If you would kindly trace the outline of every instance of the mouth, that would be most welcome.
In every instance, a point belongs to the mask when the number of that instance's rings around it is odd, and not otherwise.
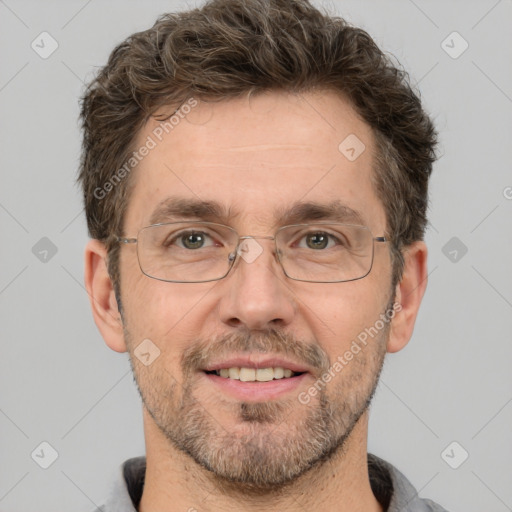
[[[216,389],[238,400],[257,402],[268,400],[277,399],[292,391],[296,392],[310,373],[308,368],[297,363],[276,357],[272,358],[267,356],[263,359],[260,354],[250,356],[236,357],[222,361],[212,363],[201,371],[209,382]]]
[[[205,370],[205,374],[216,375],[223,378],[245,382],[266,382],[274,380],[287,379],[301,375],[307,372],[295,372],[288,368],[284,368],[279,366],[275,367],[258,368],[246,367],[239,367],[235,366],[233,367],[216,369],[214,370]]]

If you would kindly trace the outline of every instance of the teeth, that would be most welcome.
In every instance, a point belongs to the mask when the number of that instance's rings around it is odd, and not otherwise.
[[[273,368],[267,368],[263,369],[257,369],[256,371],[256,375],[255,377],[257,381],[264,382],[268,381],[273,380],[274,376],[274,372]]]
[[[245,382],[254,382],[252,381],[265,382],[275,379],[279,379],[292,377],[295,373],[292,370],[281,367],[274,367],[254,369],[255,368],[244,368],[233,367],[231,368],[224,368],[216,371],[216,374],[222,377],[238,380]]]
[[[240,375],[240,380],[245,382],[254,381],[256,380],[256,370],[253,368],[240,368],[240,372],[239,377]]]
[[[240,378],[239,372],[239,368],[235,367],[233,368],[229,368],[228,371],[228,376],[229,378],[239,380]]]
[[[274,378],[276,379],[280,379],[284,377],[284,369],[281,367],[277,367],[273,369],[274,371]]]

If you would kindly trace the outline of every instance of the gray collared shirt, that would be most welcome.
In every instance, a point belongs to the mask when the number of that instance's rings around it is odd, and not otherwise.
[[[447,512],[444,508],[430,500],[420,498],[417,492],[405,476],[392,465],[372,454],[368,454],[368,464],[371,488],[378,501],[382,504],[383,508],[386,512]],[[109,498],[105,504],[98,508],[95,512],[137,512],[137,508],[141,499],[144,482],[146,462],[144,456],[126,460],[120,467],[117,481],[113,485]]]

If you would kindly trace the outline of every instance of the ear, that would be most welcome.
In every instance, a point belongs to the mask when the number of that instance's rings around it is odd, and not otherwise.
[[[107,345],[113,350],[119,352],[126,352],[127,350],[124,337],[122,321],[114,291],[113,284],[107,270],[107,252],[103,243],[98,240],[94,239],[88,242],[85,249],[85,285],[89,298],[93,314],[94,320],[99,330]]]
[[[387,352],[392,353],[397,352],[405,347],[412,335],[416,318],[427,284],[427,248],[424,242],[418,241],[406,247],[404,251],[404,266],[402,280],[396,285],[396,291],[395,302],[402,307],[397,311],[391,323],[389,338],[387,344]]]

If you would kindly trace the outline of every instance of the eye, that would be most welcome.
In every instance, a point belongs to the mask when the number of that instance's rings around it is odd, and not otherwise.
[[[326,232],[317,231],[319,232],[311,232],[304,235],[299,242],[298,247],[311,249],[316,250],[321,250],[333,247],[336,243],[340,243],[338,239],[332,235]]]
[[[215,245],[213,240],[207,233],[199,231],[185,231],[187,232],[182,232],[175,235],[164,244],[168,247],[174,244],[181,248],[185,249],[194,250],[199,249],[210,246]]]

